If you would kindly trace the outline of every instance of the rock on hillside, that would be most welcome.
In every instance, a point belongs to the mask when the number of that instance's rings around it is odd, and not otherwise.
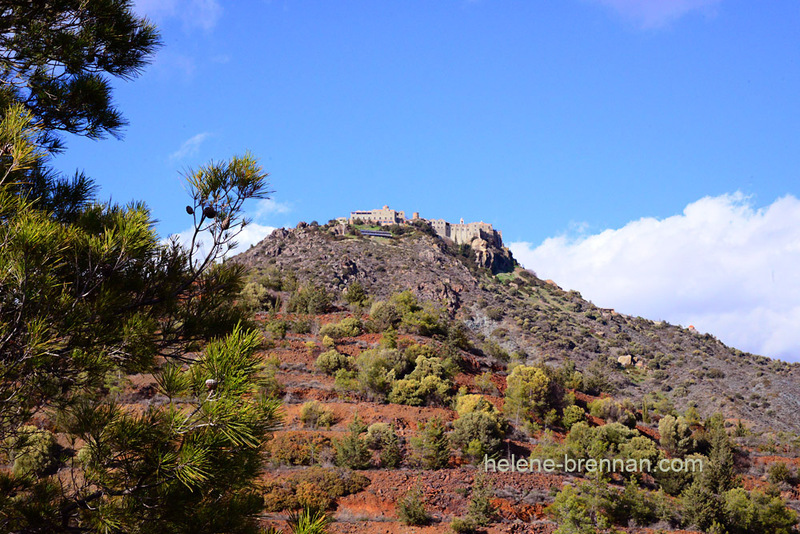
[[[739,420],[759,431],[800,431],[800,372],[797,365],[748,354],[726,346],[710,335],[701,335],[678,326],[625,315],[593,305],[575,291],[565,292],[551,281],[542,281],[532,272],[519,268],[502,248],[483,250],[478,242],[473,247],[458,247],[417,229],[393,238],[373,238],[349,235],[335,235],[332,227],[305,226],[292,230],[280,229],[233,260],[251,266],[256,277],[279,273],[294,275],[300,284],[314,283],[340,292],[357,280],[373,299],[384,299],[394,292],[410,290],[423,300],[438,302],[454,318],[462,321],[471,331],[475,345],[500,365],[511,356],[531,361],[538,360],[561,366],[568,358],[593,384],[638,402],[647,395],[651,402],[672,402],[681,411],[694,404],[703,417],[720,410],[732,422]],[[487,251],[491,253],[495,274],[486,266]]]

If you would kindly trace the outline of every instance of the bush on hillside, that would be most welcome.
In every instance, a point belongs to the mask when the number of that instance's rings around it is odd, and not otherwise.
[[[367,446],[371,449],[379,451],[379,455],[382,468],[398,468],[402,460],[402,452],[400,439],[396,432],[395,426],[384,423],[375,423],[367,429],[367,435],[365,439]]]
[[[18,477],[31,476],[42,476],[56,467],[58,447],[55,438],[51,432],[29,425],[21,427],[16,435],[8,440],[11,451],[11,459],[13,463],[13,473]]]
[[[427,422],[420,422],[420,428],[419,432],[415,437],[411,438],[411,463],[419,468],[430,470],[442,469],[448,466],[450,456],[450,448],[449,441],[445,433],[444,425],[438,418],[435,417]]]
[[[305,507],[325,510],[333,508],[336,498],[359,492],[369,485],[370,481],[366,476],[346,469],[331,469],[314,466],[285,477],[264,484],[264,501],[266,512],[277,512]]]
[[[352,357],[347,356],[340,353],[334,349],[322,353],[316,358],[315,366],[321,371],[327,374],[332,375],[336,373],[339,369],[350,369],[354,364]]]
[[[280,308],[281,302],[280,298],[271,294],[265,286],[257,282],[247,282],[239,295],[239,302],[244,308],[251,312],[258,312],[262,311],[277,312]]]
[[[556,373],[550,368],[544,365],[535,366],[517,365],[506,379],[507,385],[504,409],[505,415],[517,425],[531,423],[537,419],[544,420],[546,415],[552,411],[560,411],[564,403],[564,391]]]
[[[355,337],[361,334],[363,326],[359,319],[352,317],[348,317],[337,323],[330,323],[323,326],[320,330],[318,335],[323,336],[329,336],[333,339],[340,339],[346,337]]]
[[[446,404],[452,395],[453,385],[450,375],[450,371],[441,358],[419,355],[414,370],[405,378],[394,382],[388,400],[393,403],[417,406],[436,404]]]
[[[356,470],[367,469],[369,466],[371,454],[367,446],[366,440],[360,436],[367,430],[357,413],[355,417],[348,427],[349,433],[344,437],[334,441],[334,445],[336,452],[336,464],[341,467],[345,467]]]
[[[288,311],[296,313],[304,313],[314,315],[326,313],[331,310],[333,299],[329,292],[320,286],[311,285],[300,288],[292,294],[288,303]]]
[[[300,419],[305,426],[312,428],[324,427],[328,428],[334,424],[336,419],[332,411],[327,408],[321,403],[315,400],[303,404],[300,415]]]
[[[406,525],[413,526],[420,526],[428,524],[431,520],[431,516],[426,508],[421,487],[417,483],[397,504],[397,514],[400,521]]]
[[[362,306],[367,303],[369,297],[361,284],[357,280],[348,286],[343,296],[346,302],[353,305]]]
[[[331,440],[322,434],[305,432],[285,432],[276,435],[268,444],[267,453],[271,463],[277,465],[297,466],[302,465],[308,466],[320,463],[326,463],[334,458]]]

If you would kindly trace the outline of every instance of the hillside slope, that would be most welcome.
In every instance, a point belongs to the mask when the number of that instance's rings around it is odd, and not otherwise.
[[[490,250],[494,262],[500,259],[510,272],[494,274],[486,266],[486,252],[454,246],[423,231],[414,230],[392,238],[370,238],[354,235],[335,235],[331,227],[300,225],[295,229],[277,231],[233,260],[251,266],[258,277],[291,276],[301,285],[315,284],[340,292],[357,281],[373,299],[383,299],[396,292],[410,290],[422,300],[439,303],[452,318],[462,321],[469,329],[481,363],[488,368],[502,369],[504,360],[541,361],[558,366],[569,360],[600,389],[639,403],[645,396],[653,402],[671,402],[682,411],[694,405],[703,417],[719,411],[730,421],[740,421],[757,432],[800,432],[800,376],[798,366],[742,352],[721,343],[712,336],[698,334],[679,326],[624,315],[594,306],[575,291],[565,292],[552,282],[539,279],[534,273],[516,266],[506,249]]]

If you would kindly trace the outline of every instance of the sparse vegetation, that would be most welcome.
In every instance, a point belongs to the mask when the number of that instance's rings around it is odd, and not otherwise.
[[[547,366],[533,366],[517,365],[507,378],[506,400],[504,410],[507,417],[517,425],[533,423],[538,420],[543,421],[547,417],[553,419],[563,407],[563,388],[555,372]]]
[[[431,517],[426,508],[421,488],[417,483],[397,504],[397,512],[399,520],[403,523],[410,526],[419,526],[429,524]]]
[[[474,462],[482,462],[485,456],[494,457],[499,454],[505,434],[505,421],[497,409],[480,395],[463,395],[457,399],[456,408],[459,418],[454,422],[451,440],[456,447],[460,448],[463,454]]]
[[[345,437],[335,440],[334,444],[336,452],[336,464],[341,467],[359,470],[368,468],[370,464],[371,455],[365,439],[361,436],[367,429],[357,414],[348,427],[348,433]]]
[[[264,487],[264,504],[267,511],[279,512],[285,510],[295,510],[299,508],[308,508],[318,510],[327,510],[333,508],[337,498],[360,491],[369,485],[369,479],[361,474],[345,469],[333,469],[313,466],[288,477],[266,483]]]
[[[300,419],[305,426],[312,428],[324,427],[328,428],[335,423],[335,417],[333,413],[322,404],[315,400],[304,403],[301,409]]]
[[[331,310],[333,299],[330,293],[322,287],[313,284],[309,284],[300,288],[292,294],[288,302],[288,311],[293,312],[300,313],[313,314],[312,315],[325,313]]]
[[[417,435],[411,439],[411,445],[412,451],[410,460],[412,464],[426,470],[432,470],[441,469],[447,467],[450,457],[450,448],[449,443],[444,426],[437,417],[427,422],[420,422],[420,429]]]
[[[362,333],[362,324],[360,320],[353,317],[343,319],[340,323],[330,323],[323,326],[319,331],[319,335],[326,336],[326,335],[334,339],[340,339],[346,337],[355,337]]]
[[[319,370],[327,374],[334,375],[339,369],[348,369],[352,367],[354,363],[352,358],[347,356],[343,355],[334,349],[331,349],[319,355],[316,360],[315,365]]]

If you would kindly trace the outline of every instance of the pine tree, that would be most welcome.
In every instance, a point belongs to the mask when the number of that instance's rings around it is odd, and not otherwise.
[[[63,131],[98,139],[108,134],[117,136],[125,123],[120,111],[113,106],[110,78],[130,79],[138,75],[160,44],[160,38],[155,27],[146,20],[135,15],[132,2],[128,0],[61,0],[57,2],[32,2],[28,0],[5,0],[0,15],[0,110],[15,102],[22,103],[42,127],[46,146],[53,148],[60,144],[52,132]]]
[[[363,422],[357,413],[348,427],[349,433],[347,436],[335,441],[334,445],[336,450],[336,461],[337,465],[354,469],[368,469],[370,462],[371,454],[367,446],[365,439],[360,436],[367,430],[367,426]]]
[[[261,337],[246,327],[246,314],[233,303],[242,285],[243,268],[214,261],[227,251],[245,222],[240,212],[245,199],[266,197],[266,175],[250,155],[201,168],[188,176],[196,236],[206,232],[211,239],[206,254],[185,250],[177,243],[161,244],[144,203],[123,206],[97,203],[89,180],[63,181],[46,172],[47,148],[41,145],[43,130],[25,107],[17,103],[4,110],[0,122],[0,308],[0,458],[3,463],[35,414],[46,414],[69,445],[64,454],[43,460],[49,468],[0,473],[0,532],[128,531],[194,532],[203,531],[253,532],[263,503],[253,484],[261,466],[261,449],[278,421],[277,403],[261,393],[261,362],[255,355]],[[129,373],[153,373],[168,402],[138,414],[118,406],[107,382]]]
[[[450,456],[450,448],[449,441],[445,433],[444,426],[438,418],[435,417],[427,423],[420,423],[420,430],[419,434],[411,439],[411,445],[413,449],[412,458],[413,463],[424,469],[428,469],[432,470],[445,468],[448,465]]]
[[[734,453],[733,446],[723,426],[714,426],[710,431],[710,438],[711,448],[707,464],[703,466],[701,482],[711,493],[720,494],[737,486],[737,476],[735,470]]]

